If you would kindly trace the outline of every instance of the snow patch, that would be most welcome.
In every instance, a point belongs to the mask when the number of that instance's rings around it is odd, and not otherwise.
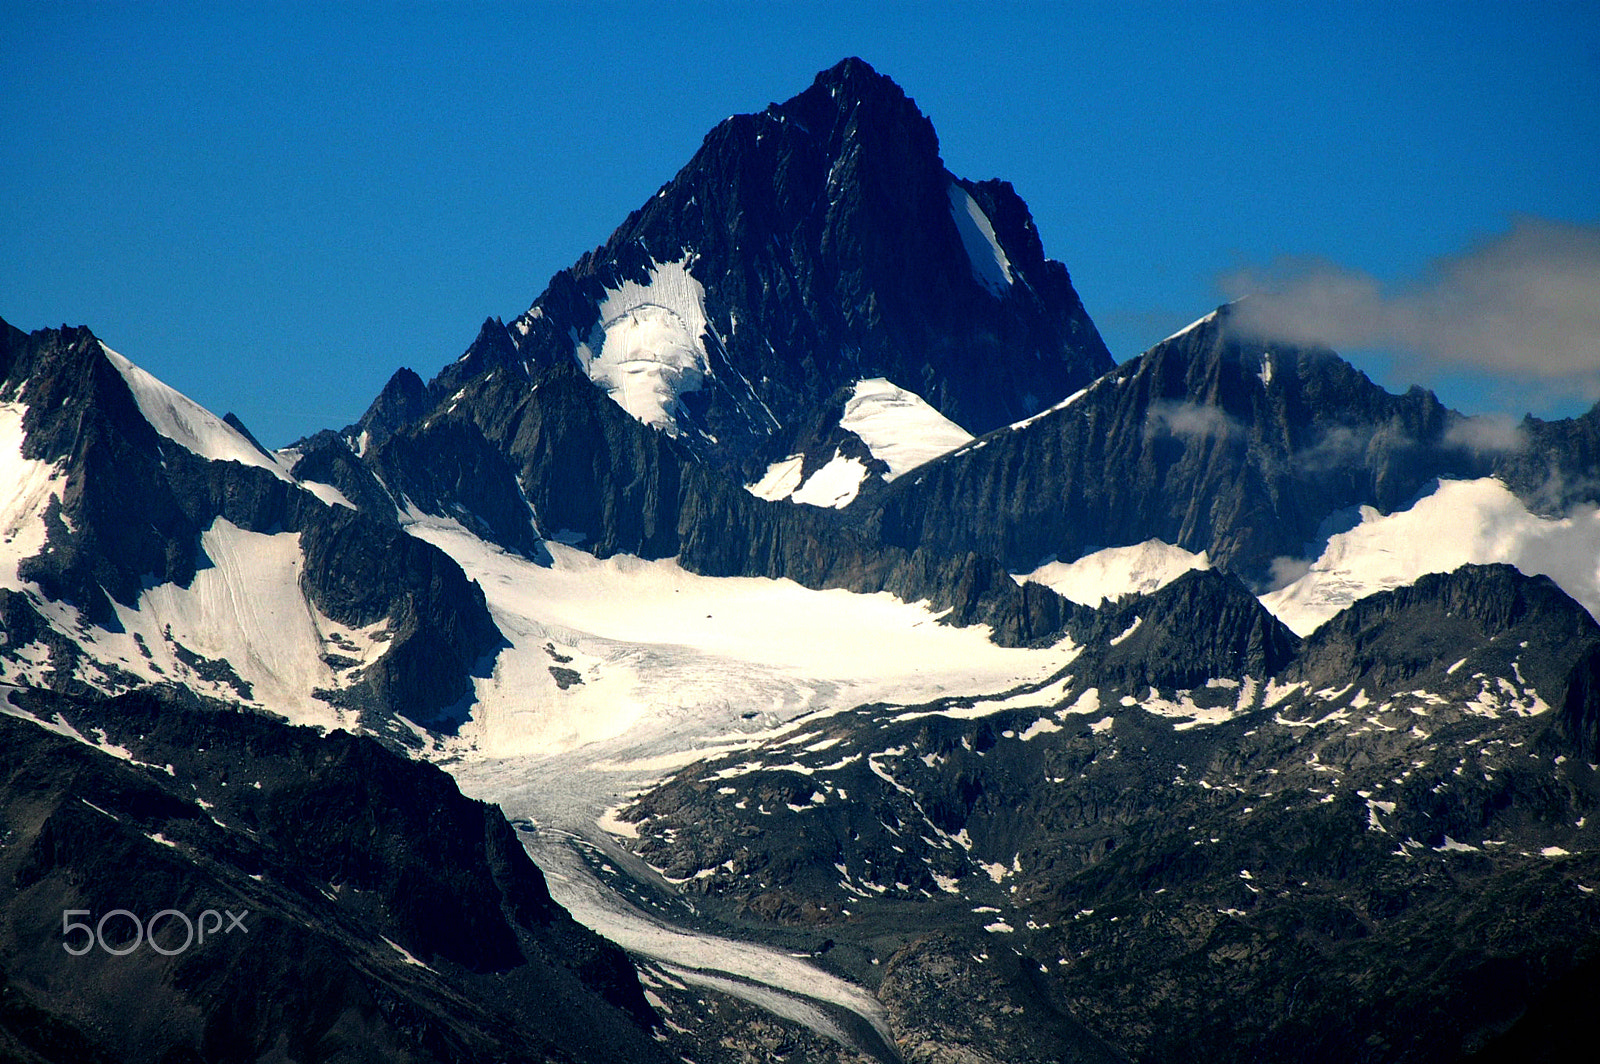
[[[1361,508],[1361,522],[1354,529],[1331,537],[1321,556],[1301,578],[1260,598],[1264,606],[1296,633],[1304,636],[1362,596],[1411,584],[1425,574],[1449,572],[1467,564],[1509,563],[1528,575],[1546,575],[1596,617],[1600,617],[1600,507],[1581,505],[1559,520],[1534,516],[1499,479],[1485,478],[1467,481],[1445,481],[1409,509],[1383,516],[1370,506]]]
[[[1057,712],[1057,717],[1064,718],[1069,715],[1087,715],[1100,711],[1100,693],[1098,687],[1089,687],[1083,691],[1071,705],[1063,708]]]
[[[1049,561],[1030,572],[1012,575],[1019,584],[1029,581],[1044,584],[1072,601],[1093,607],[1127,594],[1145,595],[1152,593],[1191,570],[1211,568],[1206,552],[1195,554],[1156,538],[1136,545],[1106,548],[1070,562]]]
[[[1109,645],[1113,646],[1117,646],[1124,642],[1135,634],[1142,624],[1142,616],[1136,616],[1131,624],[1122,632],[1118,635],[1110,639]]]
[[[1046,717],[1041,717],[1017,736],[1023,742],[1029,741],[1042,734],[1061,731],[1062,727]]]
[[[330,484],[306,480],[299,481],[301,487],[329,506],[343,506],[353,511],[359,510],[338,488]]]
[[[802,483],[804,454],[796,454],[769,465],[761,479],[754,483],[745,485],[747,491],[759,498],[771,501],[780,501],[790,497]]]
[[[789,496],[792,501],[827,508],[843,508],[855,499],[868,474],[867,466],[858,458],[844,456],[836,451],[835,455],[828,463],[811,475],[804,484]]]
[[[839,426],[862,439],[873,456],[890,466],[883,480],[890,481],[929,461],[973,441],[972,434],[941,414],[916,393],[899,387],[884,378],[871,378],[856,381]]]
[[[420,967],[433,971],[426,963],[418,959],[402,946],[385,936],[379,935],[381,939],[402,957],[406,964]]]
[[[676,262],[652,263],[646,283],[625,281],[607,291],[598,308],[600,317],[586,341],[576,344],[575,357],[587,376],[639,422],[678,436],[679,395],[699,389],[712,371],[703,338],[707,330],[704,287],[688,272],[692,257],[687,253]]]
[[[982,209],[964,188],[952,181],[948,190],[952,216],[970,262],[974,279],[996,296],[1001,296],[1013,283],[1012,268],[989,219]]]
[[[948,705],[932,710],[917,710],[896,715],[893,720],[900,722],[936,715],[957,719],[977,719],[1005,710],[1024,708],[1042,708],[1058,702],[1064,698],[1075,682],[1075,677],[1066,676],[1046,685],[1029,688],[1014,694],[975,700],[969,705]],[[1062,640],[1054,649],[1060,656],[1055,659],[1060,668],[1070,664],[1082,650],[1069,639]]]

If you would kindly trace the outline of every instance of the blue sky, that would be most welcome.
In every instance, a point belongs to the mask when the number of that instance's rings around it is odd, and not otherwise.
[[[1008,178],[1032,207],[1048,254],[1064,262],[1117,360],[1124,360],[1264,277],[1301,296],[1324,278],[1360,281],[1376,326],[1350,331],[1341,351],[1392,390],[1420,382],[1463,410],[1573,416],[1600,398],[1600,354],[1584,320],[1566,318],[1567,368],[1547,371],[1545,354],[1458,356],[1472,337],[1431,344],[1416,337],[1416,305],[1457,306],[1448,279],[1519,253],[1573,263],[1581,303],[1600,209],[1600,10],[1591,4],[1099,4],[305,4],[39,4],[0,4],[0,205],[0,316],[24,329],[85,323],[112,346],[217,412],[235,410],[269,446],[353,421],[400,364],[430,376],[467,346],[485,316],[513,317],[684,164],[716,121],[798,93],[818,70],[854,53],[897,80],[936,124],[947,166],[965,178]]]

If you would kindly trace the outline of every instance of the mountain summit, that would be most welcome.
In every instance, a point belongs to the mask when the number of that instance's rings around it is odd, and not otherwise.
[[[481,335],[463,358],[440,374],[429,393],[438,402],[498,371],[527,380],[543,366],[572,362],[634,418],[677,439],[708,463],[754,475],[834,429],[857,381],[884,379],[969,434],[989,431],[1050,405],[1111,367],[1110,357],[1061,264],[1047,259],[1026,206],[1008,183],[963,181],[944,168],[934,127],[897,85],[859,59],[846,59],[789,101],[719,123],[687,165],[617,229],[607,243],[554,277],[546,291],[498,337]]]

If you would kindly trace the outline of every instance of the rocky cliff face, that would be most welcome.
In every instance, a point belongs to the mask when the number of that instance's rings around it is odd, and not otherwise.
[[[998,431],[895,482],[864,506],[863,520],[887,542],[950,551],[983,548],[1023,572],[1052,557],[1069,561],[1093,550],[1156,538],[1198,553],[1262,586],[1272,583],[1274,559],[1310,556],[1351,508],[1368,505],[1384,513],[1404,508],[1437,477],[1466,478],[1506,473],[1527,502],[1546,505],[1553,482],[1577,490],[1581,478],[1563,470],[1588,467],[1588,419],[1509,430],[1457,415],[1420,388],[1397,396],[1386,392],[1331,352],[1276,343],[1238,332],[1230,308],[1226,307],[1101,378],[1076,399],[1022,426]]]

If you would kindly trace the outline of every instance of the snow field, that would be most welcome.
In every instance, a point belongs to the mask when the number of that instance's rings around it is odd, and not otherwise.
[[[385,621],[362,630],[340,626],[323,615],[301,595],[299,580],[303,564],[297,533],[254,534],[220,519],[202,533],[200,544],[206,559],[188,588],[169,582],[144,589],[135,609],[112,601],[120,631],[87,625],[72,605],[35,598],[34,606],[53,627],[79,642],[88,658],[80,665],[79,679],[104,690],[121,690],[128,674],[151,683],[180,681],[204,694],[275,711],[296,723],[328,728],[349,725],[346,715],[313,696],[316,689],[335,689],[347,683],[322,657],[331,652],[364,665],[381,655],[387,645],[381,638]],[[250,686],[249,699],[224,679],[202,675],[181,651],[228,662],[237,678]],[[42,658],[34,663],[41,670],[47,662]]]
[[[628,281],[608,291],[599,306],[600,319],[585,342],[576,344],[576,358],[589,377],[629,414],[642,423],[678,435],[678,395],[699,389],[711,370],[703,339],[706,327],[703,286],[688,271],[693,256],[687,253],[677,262],[653,264],[647,284]]]
[[[335,671],[322,658],[329,650],[365,663],[380,655],[386,645],[373,639],[382,622],[371,630],[349,630],[327,619],[306,600],[299,587],[303,564],[298,533],[250,533],[220,518],[201,535],[201,549],[212,564],[199,570],[188,589],[169,582],[144,591],[137,612],[116,607],[127,636],[120,663],[139,672],[145,656],[132,641],[133,632],[141,634],[145,648],[169,675],[185,672],[164,635],[169,629],[173,639],[191,651],[229,662],[240,678],[252,686],[253,701],[288,716],[297,723],[333,728],[344,723],[343,715],[311,695],[313,690],[340,687]],[[337,631],[344,646],[329,646],[328,634]]]
[[[1030,572],[1012,575],[1019,584],[1030,581],[1046,585],[1072,601],[1093,607],[1126,594],[1149,595],[1190,570],[1211,568],[1205,552],[1194,554],[1156,538],[1134,545],[1108,548],[1097,551],[1071,562],[1048,561]]]
[[[1364,506],[1357,527],[1332,537],[1320,557],[1297,580],[1260,598],[1265,606],[1297,634],[1305,635],[1360,598],[1376,592],[1409,585],[1425,574],[1449,572],[1466,564],[1509,563],[1528,575],[1547,575],[1594,616],[1600,617],[1600,507],[1575,507],[1564,519],[1537,517],[1498,479],[1486,478],[1469,481],[1444,481],[1409,509],[1386,515]]]
[[[766,727],[808,711],[835,710],[875,700],[924,701],[951,693],[1007,689],[1044,679],[1071,656],[1066,648],[1015,650],[993,645],[985,628],[947,628],[923,606],[903,604],[888,594],[860,595],[841,590],[813,591],[787,580],[700,577],[671,562],[619,556],[603,560],[559,543],[547,544],[555,563],[545,568],[485,543],[453,522],[431,519],[410,524],[407,530],[449,553],[482,586],[497,624],[513,646],[498,657],[492,676],[479,680],[472,721],[462,731],[469,752],[478,757],[551,756],[583,745],[621,738],[639,727],[653,734],[686,726],[694,735],[657,739],[627,753],[626,760],[666,764],[732,730]],[[559,691],[550,678],[547,642],[572,659],[584,682]],[[616,755],[597,749],[589,761]]]

